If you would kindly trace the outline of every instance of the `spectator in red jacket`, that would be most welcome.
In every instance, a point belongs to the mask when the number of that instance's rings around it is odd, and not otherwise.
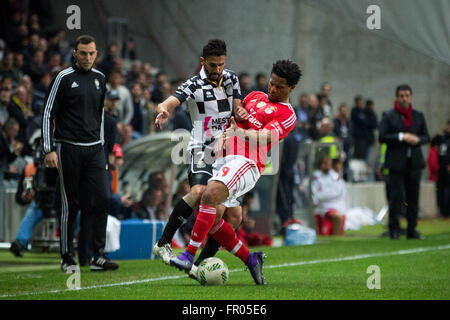
[[[431,139],[430,147],[427,160],[428,173],[428,180],[436,183],[437,181],[438,174],[439,168],[439,160],[438,162],[439,154],[439,147],[441,136],[437,135]]]

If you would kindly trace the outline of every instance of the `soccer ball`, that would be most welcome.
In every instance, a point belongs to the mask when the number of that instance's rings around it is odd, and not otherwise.
[[[218,258],[213,257],[205,259],[201,262],[198,268],[198,279],[201,285],[224,285],[228,278],[229,272],[228,268],[224,262]]]

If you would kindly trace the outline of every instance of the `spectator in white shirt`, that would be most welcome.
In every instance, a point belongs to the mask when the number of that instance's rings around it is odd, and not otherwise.
[[[318,229],[318,233],[322,235],[344,235],[345,213],[346,209],[345,198],[346,192],[345,187],[345,183],[341,175],[332,168],[332,159],[327,155],[323,155],[319,161],[319,170],[314,172],[312,183],[312,197],[315,208],[315,213]],[[336,159],[336,169],[338,169],[341,161]]]

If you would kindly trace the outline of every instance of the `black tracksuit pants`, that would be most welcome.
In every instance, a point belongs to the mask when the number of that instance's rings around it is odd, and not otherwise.
[[[73,246],[73,224],[76,218],[77,212],[81,209],[81,217],[80,226],[81,234],[92,239],[94,256],[102,255],[105,246],[107,215],[107,208],[111,196],[106,167],[105,153],[101,144],[93,146],[78,146],[65,143],[57,143],[58,165],[58,169],[60,178],[61,198],[61,216],[60,233],[61,253],[63,257],[69,253],[73,255],[74,251]],[[82,238],[81,243],[91,242]]]

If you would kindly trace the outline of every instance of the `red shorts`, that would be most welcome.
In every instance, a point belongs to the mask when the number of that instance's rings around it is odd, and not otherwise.
[[[332,235],[333,229],[332,215],[339,213],[333,209],[331,209],[326,212],[324,216],[318,215],[320,214],[315,214],[315,217],[319,236],[320,235]],[[345,222],[345,216],[343,216],[342,231],[344,230]]]

